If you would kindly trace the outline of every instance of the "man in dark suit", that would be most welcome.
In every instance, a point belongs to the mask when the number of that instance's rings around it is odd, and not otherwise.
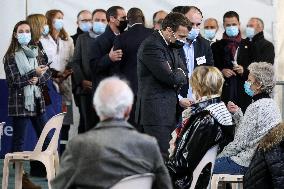
[[[162,30],[156,31],[142,42],[137,55],[138,91],[137,98],[135,119],[142,131],[157,138],[161,151],[166,158],[168,154],[169,143],[171,136],[171,132],[175,129],[176,123],[177,90],[184,84],[186,83],[186,75],[183,69],[185,69],[181,59],[178,53],[178,48],[182,48],[189,31],[190,24],[187,18],[183,15],[179,13],[170,13],[164,20],[162,24]]]
[[[264,34],[263,32],[264,28],[264,24],[262,20],[260,18],[254,17],[249,20],[249,21],[247,25],[246,32],[246,36],[247,36],[246,40],[249,41],[250,45],[250,62],[267,62],[273,64],[274,62],[275,54],[274,49],[274,45],[270,42],[264,38]]]
[[[153,33],[153,30],[145,27],[145,20],[143,12],[138,8],[130,8],[127,14],[127,18],[129,27],[128,31],[125,32],[120,35],[118,35],[114,43],[114,49],[121,49],[123,53],[122,59],[116,65],[116,70],[115,68],[116,73],[126,79],[130,82],[130,86],[134,94],[134,104],[136,103],[137,95],[137,70],[137,52],[143,40],[147,37]],[[129,122],[133,125],[135,125],[135,106],[130,115]]]
[[[183,60],[183,62],[187,70],[188,77],[190,77],[195,67],[201,65],[208,65],[212,66],[214,63],[213,56],[209,41],[203,38],[200,34],[200,27],[202,20],[202,13],[200,9],[194,6],[184,6],[181,11],[189,20],[192,25],[192,28],[189,33],[187,37],[187,41],[183,48],[184,49],[180,49],[180,54]],[[179,95],[179,103],[182,108],[186,108],[190,106],[193,101],[192,90],[187,80],[187,82],[182,88]]]
[[[251,98],[245,93],[244,88],[244,83],[247,79],[248,75],[248,71],[247,68],[250,64],[249,57],[249,45],[248,41],[241,38],[239,16],[235,11],[229,11],[224,14],[223,19],[223,24],[225,31],[221,40],[216,42],[212,44],[212,48],[214,59],[215,66],[223,73],[225,80],[223,87],[221,98],[226,104],[231,101],[238,105],[242,109],[243,113],[251,102]]]
[[[172,189],[172,186],[168,171],[165,166],[156,140],[152,137],[139,133],[126,121],[129,115],[133,101],[133,93],[126,83],[115,77],[111,77],[102,81],[97,88],[94,98],[94,106],[100,118],[100,122],[96,127],[85,133],[74,137],[67,145],[67,147],[62,157],[59,172],[51,183],[53,189],[88,188],[109,188],[125,177],[137,174],[150,173],[155,174],[155,179],[152,188],[157,189]]]
[[[127,25],[126,18],[126,14],[123,8],[119,6],[113,6],[108,9],[106,14],[108,23],[104,33],[97,38],[94,44],[93,52],[93,56],[90,62],[90,67],[92,72],[93,79],[92,77],[93,83],[93,90],[94,92],[99,82],[104,78],[113,75],[113,66],[116,62],[121,60],[123,54],[121,49],[113,50],[113,43],[116,36],[123,32]]]
[[[101,33],[95,31],[97,27],[93,27],[89,32],[83,34],[78,37],[73,57],[72,63],[73,77],[73,81],[72,85],[74,97],[77,99],[76,104],[78,107],[80,115],[80,123],[78,129],[78,133],[82,133],[88,130],[94,126],[98,123],[99,119],[94,110],[92,104],[92,95],[93,97],[92,88],[92,73],[90,69],[90,60],[93,54],[92,50],[96,39]],[[92,13],[93,19],[93,25],[97,24],[105,27],[107,23],[106,18],[106,11],[102,9],[97,9]]]

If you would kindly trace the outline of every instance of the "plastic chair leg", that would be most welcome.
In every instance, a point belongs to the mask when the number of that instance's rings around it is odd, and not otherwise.
[[[217,177],[213,175],[211,179],[211,189],[218,189],[218,185],[219,181],[218,177]]]
[[[54,158],[49,158],[48,160],[43,162],[43,163],[45,166],[47,174],[48,186],[49,189],[51,189],[50,181],[55,177],[55,169],[54,162]]]
[[[22,189],[22,184],[23,168],[23,162],[21,161],[15,161],[15,189]]]
[[[54,158],[55,170],[55,175],[58,173],[59,169],[59,158],[58,151],[57,151]]]
[[[2,185],[2,189],[8,189],[8,185],[9,171],[9,159],[5,158],[4,161],[3,170]]]

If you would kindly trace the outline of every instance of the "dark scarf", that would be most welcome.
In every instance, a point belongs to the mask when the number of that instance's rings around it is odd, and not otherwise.
[[[224,48],[224,65],[226,65],[230,68],[233,67],[232,60],[233,62],[234,58],[236,51],[239,46],[242,39],[241,37],[241,33],[239,31],[239,34],[235,37],[229,37],[224,31],[223,36],[224,41],[225,39],[226,44]]]
[[[265,93],[260,93],[255,95],[252,97],[252,98],[254,102],[263,98],[271,98],[271,96],[269,94]]]

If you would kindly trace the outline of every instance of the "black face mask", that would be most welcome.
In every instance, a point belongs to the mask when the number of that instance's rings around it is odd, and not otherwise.
[[[180,49],[180,47],[181,49],[184,45],[186,43],[181,40],[177,39],[173,31],[173,35],[176,40],[174,43],[170,42],[169,47],[172,48]]]
[[[169,45],[170,48],[174,48],[179,49],[183,47],[185,43],[179,40],[176,40],[173,44],[172,41]]]
[[[119,29],[120,33],[124,32],[124,31],[127,26],[128,22],[125,20],[121,20],[123,21],[119,21],[119,26],[117,28]]]

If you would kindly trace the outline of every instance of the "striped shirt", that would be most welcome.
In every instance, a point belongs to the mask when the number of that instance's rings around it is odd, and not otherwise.
[[[225,125],[232,125],[233,123],[232,119],[232,115],[230,113],[227,109],[226,104],[225,106],[224,102],[218,102],[220,103],[215,103],[208,106],[204,109],[210,111],[211,114],[220,124]]]

